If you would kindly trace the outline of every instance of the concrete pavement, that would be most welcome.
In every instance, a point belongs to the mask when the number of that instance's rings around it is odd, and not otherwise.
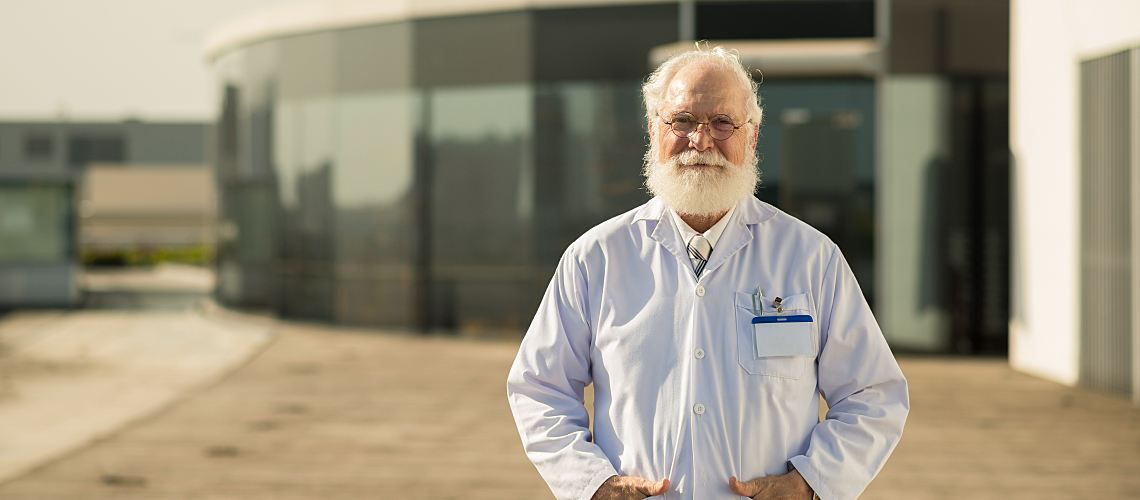
[[[282,321],[272,343],[249,363],[229,375],[223,382],[193,393],[161,413],[71,455],[0,486],[2,499],[126,498],[165,499],[470,498],[479,499],[526,499],[551,498],[542,481],[524,456],[504,398],[504,377],[516,348],[515,342],[423,337]],[[946,498],[1139,498],[1140,489],[1140,412],[1124,400],[1060,386],[1012,371],[1004,360],[902,359],[911,387],[913,408],[902,444],[863,498],[941,499]]]
[[[0,481],[16,476],[111,433],[130,422],[153,413],[195,389],[210,384],[249,358],[270,339],[269,322],[235,321],[226,313],[194,309],[178,311],[46,311],[15,313],[0,322]]]
[[[1063,386],[1011,370],[1005,359],[918,359],[900,360],[909,381],[912,407],[903,438],[886,467],[865,493],[864,498],[953,499],[1140,499],[1140,411],[1125,399]]]

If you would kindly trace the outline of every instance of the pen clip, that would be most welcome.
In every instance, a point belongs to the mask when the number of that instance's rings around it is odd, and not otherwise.
[[[761,288],[757,286],[756,292],[752,295],[753,305],[753,311],[755,315],[760,316],[764,316],[763,305],[763,293]]]

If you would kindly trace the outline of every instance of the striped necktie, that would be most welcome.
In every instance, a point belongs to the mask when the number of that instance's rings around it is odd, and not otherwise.
[[[707,264],[712,251],[712,247],[709,241],[702,235],[698,234],[691,239],[687,246],[688,252],[693,264],[695,273],[699,278]]]

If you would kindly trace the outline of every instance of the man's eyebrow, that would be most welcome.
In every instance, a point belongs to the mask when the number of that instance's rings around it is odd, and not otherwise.
[[[689,114],[699,121],[703,118],[705,120],[710,120],[717,117],[723,117],[727,118],[735,124],[738,120],[729,112],[715,112],[704,116],[700,116],[688,110],[675,110],[677,111],[666,112],[659,115],[663,118],[673,118],[682,113]]]

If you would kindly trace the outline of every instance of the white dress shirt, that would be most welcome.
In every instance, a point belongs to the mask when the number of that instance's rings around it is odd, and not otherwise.
[[[714,252],[720,237],[735,212],[735,205],[712,226],[702,234],[691,228],[680,216],[675,210],[667,209],[673,219],[675,227],[680,231],[681,239],[687,245],[696,235],[703,235],[709,243]],[[690,262],[695,268],[698,262],[697,259],[689,255]]]
[[[906,382],[846,262],[836,245],[814,228],[750,196],[738,204],[699,279],[695,276],[675,221],[659,198],[592,228],[569,246],[562,258],[507,377],[508,399],[527,454],[558,499],[588,499],[608,477],[617,474],[671,480],[667,499],[739,499],[728,487],[729,475],[744,481],[785,472],[789,460],[821,498],[856,498],[883,466],[899,439],[910,407]],[[764,294],[762,308],[772,311],[774,297],[780,297],[786,314],[811,315],[809,354],[800,356],[761,356],[752,320],[757,313],[752,299],[758,287]],[[592,434],[583,400],[584,387],[594,383],[594,423]],[[818,421],[819,393],[829,404],[826,420]]]

